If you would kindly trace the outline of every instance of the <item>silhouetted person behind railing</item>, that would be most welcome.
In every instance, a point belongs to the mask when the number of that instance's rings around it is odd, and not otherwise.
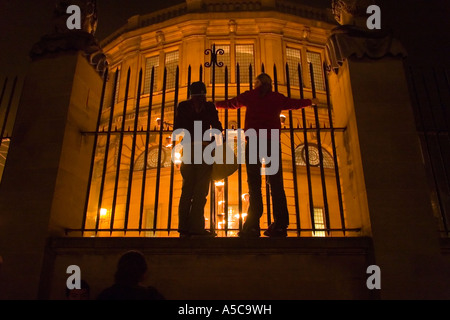
[[[184,157],[180,169],[183,180],[182,190],[179,205],[179,229],[180,237],[200,236],[201,237],[214,237],[216,234],[205,229],[204,208],[206,204],[212,173],[212,165],[205,163],[203,156],[201,163],[195,164],[193,160],[195,148],[191,148],[191,163],[186,163]],[[212,127],[222,132],[223,128],[218,116],[218,112],[213,103],[206,100],[206,85],[202,82],[193,82],[190,87],[191,99],[181,102],[177,108],[177,112],[174,125],[174,130],[183,129],[189,133],[192,139],[190,143],[201,145],[200,152],[211,142],[203,142],[203,134]],[[201,132],[200,141],[194,141],[196,137],[194,127],[195,121],[201,121]]]
[[[255,81],[255,89],[247,91],[230,100],[216,102],[216,108],[235,109],[246,107],[245,126],[244,130],[254,129],[258,136],[257,148],[260,149],[261,143],[267,146],[267,150],[271,151],[271,145],[274,143],[280,146],[280,141],[271,137],[271,130],[281,130],[280,115],[282,110],[288,110],[299,109],[310,106],[318,103],[317,99],[292,99],[281,94],[273,91],[272,80],[267,74],[263,73],[258,76]],[[249,195],[249,205],[247,218],[242,229],[239,233],[239,237],[260,237],[260,219],[263,213],[263,204],[261,186],[261,170],[262,163],[259,158],[256,164],[249,163],[249,144],[247,141],[246,146],[246,165],[248,181]],[[289,215],[283,181],[282,169],[280,164],[279,170],[273,175],[267,175],[269,180],[273,206],[274,221],[264,233],[267,237],[287,237],[287,227],[289,223]],[[259,136],[259,130],[268,130],[267,138]]]
[[[145,278],[147,270],[147,264],[144,255],[138,251],[129,251],[122,255],[118,262],[117,269],[115,275],[115,283],[110,287],[102,291],[97,298],[97,300],[165,300],[165,298],[152,286],[147,287],[141,284]]]

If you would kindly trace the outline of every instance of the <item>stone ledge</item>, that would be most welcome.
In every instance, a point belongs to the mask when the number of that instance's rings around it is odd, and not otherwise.
[[[81,238],[68,237],[49,239],[48,248],[56,254],[62,254],[70,252],[122,252],[126,250],[136,249],[141,251],[145,254],[159,254],[163,255],[182,254],[212,254],[216,255],[225,254],[290,254],[313,255],[366,255],[372,252],[372,239],[368,237],[326,238],[296,238],[274,239],[262,237],[257,239],[225,238],[204,239],[198,238],[187,239],[175,238],[118,238],[114,237],[108,238]]]

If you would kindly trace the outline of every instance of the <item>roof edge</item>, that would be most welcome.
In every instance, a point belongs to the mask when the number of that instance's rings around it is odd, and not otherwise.
[[[142,28],[162,22],[191,13],[237,12],[267,12],[274,11],[320,21],[335,25],[336,22],[332,13],[331,8],[327,9],[317,8],[285,1],[277,1],[274,7],[267,7],[262,5],[262,1],[238,1],[219,3],[205,0],[200,9],[192,11],[188,7],[186,3],[184,3],[143,15],[137,15],[129,18],[128,23],[123,26],[101,41],[101,47],[105,47],[123,34]]]

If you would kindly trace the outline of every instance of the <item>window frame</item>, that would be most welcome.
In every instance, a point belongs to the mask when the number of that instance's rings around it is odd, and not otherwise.
[[[302,47],[296,46],[288,43],[284,46],[284,50],[283,54],[285,61],[284,67],[287,63],[288,65],[288,57],[287,53],[288,49],[294,50],[298,50],[300,54],[300,59],[301,73],[303,84],[304,86],[304,62],[303,60],[304,54],[302,50]],[[297,85],[293,85],[291,80],[290,82],[290,86],[295,88],[299,88],[300,84],[300,79],[298,79],[298,83]],[[287,76],[286,71],[284,71],[285,81],[286,85],[287,83]],[[289,74],[290,81],[292,78],[292,74]],[[297,70],[297,66],[295,66],[293,70]],[[298,76],[298,72],[295,72],[295,76]]]
[[[175,80],[176,82],[176,67],[177,65],[180,71],[181,69],[180,63],[181,59],[181,54],[180,49],[177,45],[177,47],[170,47],[165,49],[162,56],[163,56],[162,60],[164,61],[163,68],[161,68],[161,90],[163,89],[164,71],[167,67],[167,58],[168,54],[172,53],[177,52],[178,55],[177,62],[175,65],[174,84],[172,88],[168,86],[169,82],[167,81],[166,84],[166,92],[168,91],[175,90],[176,85]],[[167,80],[169,79],[169,76],[167,76]]]
[[[176,65],[179,67],[181,78],[182,62],[183,55],[180,44],[176,44],[165,48],[161,48],[156,50],[150,50],[146,52],[141,55],[141,62],[140,64],[143,71],[144,69],[144,75],[145,75],[147,59],[159,56],[159,63],[156,74],[155,72],[154,86],[153,93],[162,91],[163,87],[163,81],[164,71],[166,67],[166,58],[167,54],[178,51],[178,61]],[[149,95],[150,91],[146,92],[144,91],[146,78],[144,77],[143,81],[144,81],[141,91],[141,95]],[[166,88],[166,91],[170,91],[175,89],[175,85],[173,88]]]
[[[234,80],[236,84],[237,82],[237,46],[247,46],[252,45],[253,47],[253,53],[252,76],[251,80],[253,84],[253,79],[256,78],[256,53],[255,44],[253,43],[235,43],[233,53],[234,51],[235,59],[235,73]],[[240,81],[240,84],[249,85],[250,83],[246,81]],[[240,71],[243,70],[240,65]],[[242,73],[240,73],[240,74],[242,78]]]
[[[161,53],[159,51],[158,53],[152,52],[153,53],[144,56],[143,58],[143,62],[144,68],[143,66],[144,73],[143,86],[142,90],[141,95],[149,95],[151,91],[151,81],[152,80],[147,77],[147,63],[149,59],[155,58],[158,60],[158,64],[155,68],[153,93],[158,91],[158,74],[161,68],[161,61],[160,57]],[[150,78],[151,76],[151,68],[148,75]],[[147,86],[148,85],[148,89],[146,88]],[[148,79],[148,83],[147,82]]]
[[[300,50],[301,58],[301,71],[303,79],[303,87],[311,90],[312,86],[310,76],[309,64],[308,59],[308,52],[318,54],[320,55],[321,66],[325,60],[325,54],[323,49],[310,46],[301,43],[297,43],[292,41],[286,41],[283,45],[283,62],[284,60],[283,71],[286,84],[287,82],[285,68],[287,61],[287,48],[295,49]],[[316,92],[321,93],[325,93],[325,81],[322,75],[322,81],[321,85],[323,89],[319,89],[316,82]],[[293,86],[291,82],[291,87],[297,88],[300,86]]]
[[[230,46],[230,59],[229,80],[228,85],[237,85],[237,71],[236,67],[237,65],[237,61],[236,46],[241,45],[253,45],[253,65],[252,63],[253,71],[253,78],[257,77],[257,72],[260,71],[260,66],[257,66],[256,63],[260,58],[259,45],[258,38],[251,38],[247,37],[243,38],[232,37],[230,38],[218,38],[208,39],[207,44],[207,49],[212,49],[213,45],[220,46],[226,45]],[[207,85],[212,85],[212,67],[210,68],[205,68],[205,81],[207,78]],[[210,62],[210,55],[205,55],[205,59],[204,62]],[[216,87],[224,86],[224,83],[215,83]],[[239,83],[242,85],[247,86],[249,85],[248,81]],[[220,54],[217,59],[220,61]],[[252,82],[253,85],[253,79]]]
[[[118,74],[117,79],[117,83],[115,89],[114,86],[114,79],[112,82],[112,87],[113,85],[112,91],[113,89],[112,93],[113,97],[112,98],[114,102],[114,105],[118,104],[120,100],[120,90],[121,86],[120,83],[122,74],[121,69],[122,71],[122,65],[118,65],[114,74],[114,77],[116,77],[116,71]]]
[[[314,48],[310,47],[306,47],[306,53],[305,57],[307,60],[307,66],[308,64],[307,72],[308,76],[307,77],[310,88],[312,89],[311,77],[310,76],[308,57],[308,53],[312,53],[317,54],[320,56],[320,68],[322,76],[321,83],[321,85],[323,89],[319,88],[318,87],[317,83],[318,79],[315,78],[316,82],[315,88],[317,93],[318,92],[324,93],[326,90],[325,85],[325,81],[323,73],[323,69],[324,55],[323,51],[321,49],[320,51]],[[314,64],[313,66],[313,71],[314,69]]]
[[[314,225],[313,229],[316,229],[316,232],[312,232],[312,236],[316,238],[323,238],[327,237],[327,233],[326,230],[327,228],[325,215],[325,211],[323,206],[315,206],[313,207],[314,217]],[[316,210],[321,210],[321,214],[320,212],[322,222],[318,224],[316,217]],[[322,229],[324,230],[317,231],[317,229]],[[311,226],[313,224],[312,220],[311,222]]]

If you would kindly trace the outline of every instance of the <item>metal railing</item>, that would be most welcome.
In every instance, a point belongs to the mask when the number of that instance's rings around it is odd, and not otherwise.
[[[409,67],[409,81],[412,97],[417,129],[421,143],[423,156],[425,163],[432,192],[432,201],[434,212],[439,224],[440,232],[446,237],[450,236],[450,139],[449,135],[450,121],[450,81],[448,70],[435,68],[431,69],[421,69]]]
[[[140,69],[135,104],[131,109],[129,102],[131,70],[127,70],[125,96],[122,108],[118,111],[114,97],[110,102],[105,101],[107,85],[112,80],[114,93],[118,83],[118,72],[105,73],[102,95],[96,131],[83,133],[94,137],[94,151],[92,157],[83,219],[81,228],[67,230],[68,234],[77,231],[86,236],[177,236],[177,216],[176,211],[180,190],[180,174],[175,163],[166,159],[171,147],[164,138],[172,134],[171,124],[174,120],[179,99],[184,91],[189,99],[188,88],[192,81],[192,69],[189,65],[186,87],[180,88],[180,69],[176,68],[176,86],[169,99],[166,90],[167,70],[164,71],[162,92],[154,92],[155,73],[152,69],[148,106],[142,107],[143,70]],[[299,110],[290,110],[288,128],[284,123],[281,131],[284,178],[292,219],[288,232],[292,236],[312,235],[341,236],[359,232],[361,228],[347,228],[343,200],[335,135],[346,130],[333,127],[332,110],[328,86],[327,73],[324,66],[326,105]],[[245,216],[245,166],[240,165],[236,173],[218,184],[212,181],[209,197],[209,228],[218,232],[220,236],[235,236],[237,231],[241,229]],[[230,87],[236,88],[236,96],[245,90],[240,83],[240,66],[236,65],[236,83],[230,86],[228,82],[228,70],[225,66],[225,85],[221,87],[220,99],[228,99]],[[221,120],[225,129],[230,129],[231,118],[235,119],[234,123],[241,129],[243,113],[239,109],[221,111]],[[286,91],[290,98],[295,89],[300,99],[305,97],[301,66],[297,68],[300,85],[294,89],[290,86],[288,65],[286,65]],[[264,185],[266,217],[262,227],[270,225],[272,218],[270,199],[270,186],[266,180]],[[216,62],[209,63],[212,73],[211,94],[208,99],[214,101],[218,96],[215,81]],[[278,70],[273,66],[274,91],[279,91]],[[319,207],[323,212],[322,228],[316,225],[317,216],[315,210]],[[334,166],[324,166],[324,152],[332,156]],[[313,162],[309,150],[315,145],[319,153],[317,161]],[[313,67],[310,63],[312,86],[309,91],[316,98]],[[299,166],[299,145],[304,145],[303,166]],[[250,64],[248,89],[252,89],[253,70]],[[200,65],[198,79],[202,82],[205,69]],[[144,165],[138,169],[137,160],[143,157]],[[153,119],[158,115],[158,125],[153,126]],[[114,119],[120,119],[120,126],[114,125]],[[126,121],[133,121],[132,127],[127,125]],[[159,103],[153,101],[158,93]],[[132,112],[135,117],[125,117]],[[146,121],[144,126],[138,119]],[[265,65],[260,68],[265,73]]]
[[[4,169],[6,164],[6,160],[8,152],[11,139],[12,130],[14,122],[13,107],[14,109],[13,101],[17,94],[17,84],[19,78],[15,77],[11,86],[9,93],[9,97],[7,98],[8,85],[9,79],[5,77],[3,84],[0,95],[0,184],[2,179]],[[3,102],[7,99],[7,103]]]

